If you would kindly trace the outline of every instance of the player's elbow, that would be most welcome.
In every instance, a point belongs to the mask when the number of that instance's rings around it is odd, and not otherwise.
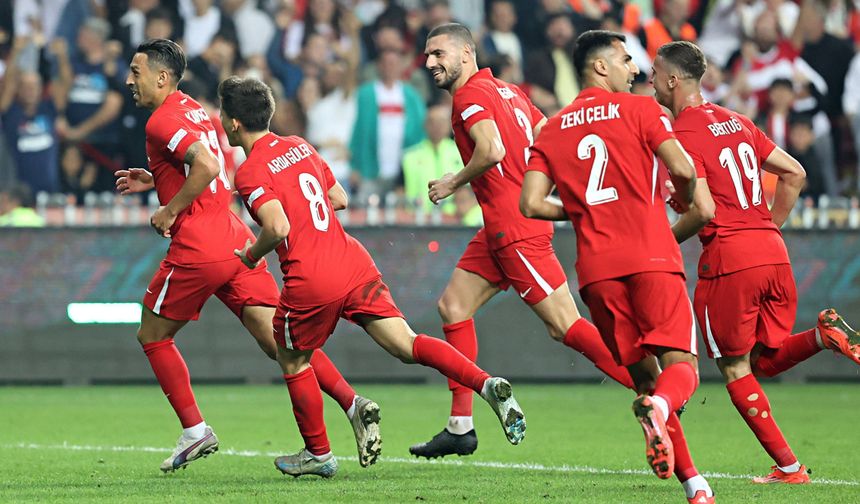
[[[493,165],[501,162],[505,158],[506,153],[505,147],[499,142],[493,142],[490,147],[486,154],[486,160],[488,165]]]
[[[274,239],[278,241],[282,241],[286,239],[288,235],[290,230],[290,226],[288,221],[280,219],[266,224],[265,228],[266,226],[268,232]]]
[[[707,224],[715,218],[715,213],[716,209],[715,204],[712,200],[708,202],[696,202],[696,211],[699,222],[702,226]]]
[[[785,183],[793,187],[802,189],[805,184],[806,178],[806,172],[800,163],[795,160],[791,160],[793,161],[791,169],[781,176],[781,177]]]
[[[519,203],[519,208],[522,215],[527,218],[535,218],[537,215],[537,206],[535,203],[534,198],[524,191],[523,190]]]

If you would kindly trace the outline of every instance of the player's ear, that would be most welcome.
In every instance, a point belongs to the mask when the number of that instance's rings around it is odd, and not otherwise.
[[[233,118],[231,121],[232,132],[238,132],[240,124],[237,119]]]
[[[604,76],[608,75],[608,67],[606,59],[601,57],[596,57],[592,62],[592,67],[596,74],[599,75]]]

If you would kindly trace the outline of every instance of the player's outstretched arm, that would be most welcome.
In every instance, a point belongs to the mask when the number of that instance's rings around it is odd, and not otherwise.
[[[348,207],[348,194],[339,182],[335,182],[335,184],[329,189],[328,194],[329,200],[330,200],[335,211],[342,210]]]
[[[686,212],[689,208],[693,201],[696,183],[695,170],[692,160],[677,140],[673,138],[663,141],[657,149],[656,153],[664,163],[669,171],[671,181],[676,190],[672,198],[680,205],[676,210],[682,213]]]
[[[130,168],[127,170],[119,170],[114,173],[117,178],[116,183],[117,190],[123,195],[142,192],[150,190],[154,188],[154,179],[150,172],[141,168]]]
[[[682,214],[678,221],[673,224],[671,229],[678,243],[685,241],[696,234],[709,222],[715,217],[715,205],[705,178],[698,178],[696,184],[694,194],[693,203],[687,212]],[[670,206],[677,211],[681,208],[672,196],[669,200]],[[670,190],[674,192],[673,186]]]
[[[519,206],[521,212],[525,217],[542,220],[563,221],[568,219],[561,202],[556,198],[549,196],[555,184],[546,174],[538,171],[527,171],[524,176]]]
[[[151,218],[151,225],[161,234],[166,237],[170,237],[169,230],[179,213],[190,205],[209,185],[220,172],[220,164],[203,143],[199,141],[189,146],[184,157],[184,161],[189,167],[185,182],[170,202],[156,211]]]
[[[763,167],[764,170],[775,174],[779,177],[776,188],[774,200],[771,210],[773,223],[781,227],[788,217],[796,202],[799,195],[805,184],[806,172],[799,162],[781,148],[776,147],[767,158]]]
[[[253,269],[262,258],[274,249],[287,238],[290,230],[290,224],[281,204],[276,198],[262,204],[256,212],[261,225],[261,231],[254,244],[249,239],[242,250],[234,250],[234,254],[238,256],[247,267]]]
[[[466,184],[503,160],[506,152],[497,125],[493,119],[485,119],[475,123],[468,132],[475,143],[473,155],[464,168],[455,174],[447,174],[440,179],[431,181],[428,185],[429,190],[428,195],[431,201],[435,204],[454,193],[460,187]]]

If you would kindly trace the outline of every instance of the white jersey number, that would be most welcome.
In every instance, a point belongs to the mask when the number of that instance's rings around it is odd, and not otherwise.
[[[747,142],[741,142],[737,148],[737,153],[743,168],[743,175],[752,182],[752,204],[755,206],[761,205],[762,199],[761,180],[754,149]],[[739,202],[742,208],[746,210],[750,206],[742,183],[741,172],[732,149],[727,147],[720,152],[719,161],[724,168],[728,169],[734,185]]]
[[[220,168],[219,171],[218,179],[220,179],[225,190],[230,191],[231,187],[225,171],[225,159],[220,147],[216,131],[211,130],[206,133],[200,133],[200,140],[210,151],[217,160]],[[217,179],[213,179],[209,184],[210,190],[213,194],[217,192]],[[186,169],[186,175],[188,170]]]
[[[589,134],[582,139],[578,145],[577,152],[580,160],[594,159],[589,177],[585,195],[587,203],[593,206],[611,202],[619,199],[617,191],[614,187],[603,187],[603,183],[608,159],[608,153],[606,145],[602,138],[595,134]]]
[[[298,179],[301,191],[309,203],[309,207],[313,223],[315,228],[321,231],[327,231],[330,220],[328,206],[326,203],[325,194],[319,181],[312,174],[301,172]]]
[[[529,144],[524,150],[524,157],[526,165],[527,165],[530,158],[530,148],[534,143],[532,126],[529,119],[524,111],[518,108],[514,108],[514,114],[516,117],[518,123],[523,129]]]

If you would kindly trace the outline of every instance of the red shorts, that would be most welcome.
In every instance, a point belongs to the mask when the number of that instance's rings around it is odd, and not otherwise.
[[[469,272],[475,273],[505,291],[512,285],[523,300],[531,306],[540,302],[567,281],[567,277],[554,252],[552,245],[551,235],[542,235],[515,242],[495,251],[491,250],[487,242],[483,227],[468,244],[456,267]]]
[[[769,348],[779,348],[790,334],[795,322],[797,303],[797,294],[792,270],[789,264],[759,266],[712,278],[700,278],[695,291],[694,304],[697,318],[704,335],[709,356],[716,358],[727,356],[739,356],[750,352],[757,343]]]
[[[335,329],[340,317],[356,324],[355,316],[368,315],[384,318],[400,317],[405,318],[395,304],[388,287],[379,277],[369,282],[355,288],[343,297],[319,307],[306,308],[290,306],[288,301],[282,296],[273,319],[274,335],[277,344],[288,349],[307,350],[321,348]]]
[[[692,307],[688,297],[683,276],[677,273],[659,272],[644,272],[624,277],[595,282],[587,285],[580,291],[583,299],[589,308],[593,321],[618,364],[628,366],[640,361],[653,351],[653,347],[663,347],[681,350],[696,354],[696,336]]]
[[[214,294],[237,316],[241,318],[243,306],[278,306],[278,286],[262,260],[254,270],[249,269],[237,258],[218,262],[190,265],[181,265],[163,261],[150,283],[143,299],[143,304],[157,315],[174,320],[197,320],[201,309],[208,298]]]

